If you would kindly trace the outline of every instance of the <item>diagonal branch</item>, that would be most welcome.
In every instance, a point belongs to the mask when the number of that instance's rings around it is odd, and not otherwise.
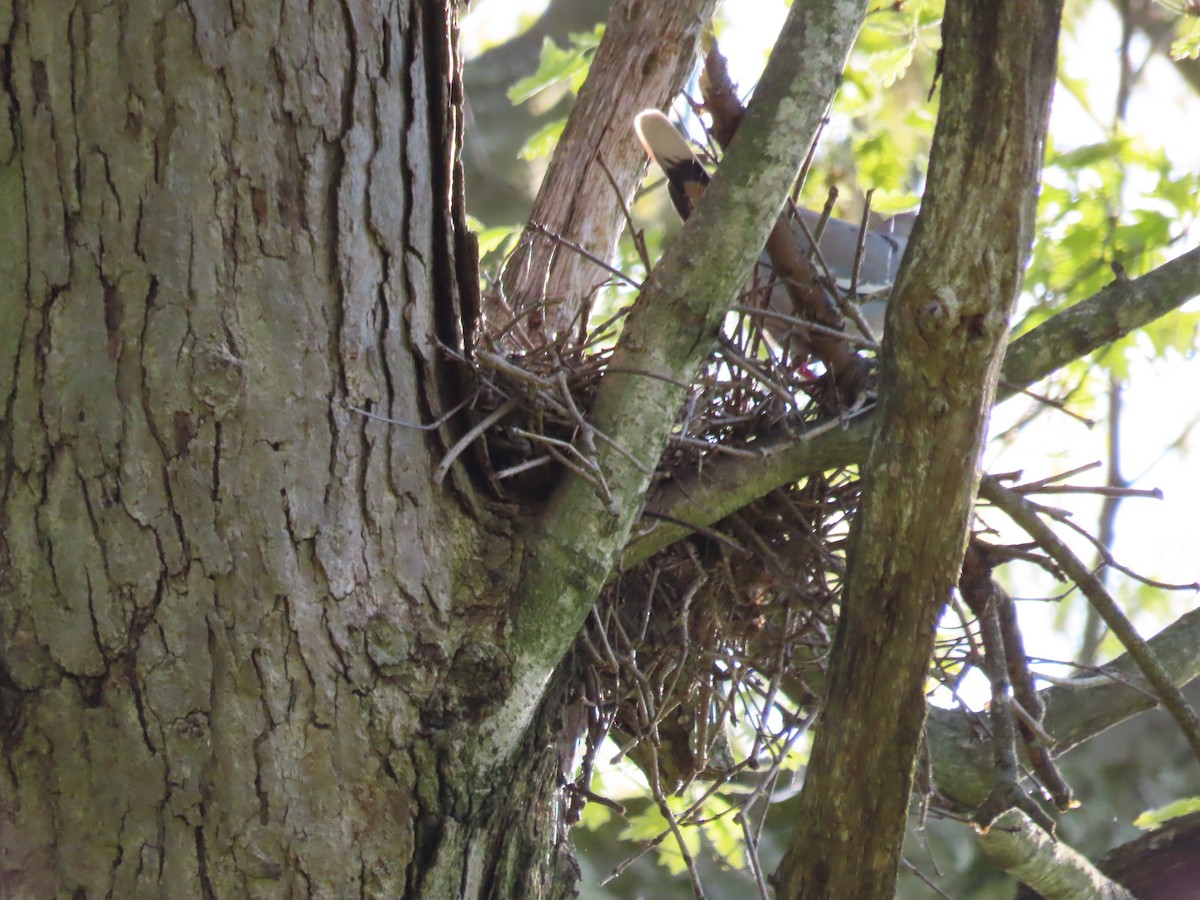
[[[706,527],[780,486],[824,470],[863,461],[869,444],[875,416],[867,415],[847,426],[804,437],[785,432],[758,442],[756,459],[731,458],[707,462],[702,478],[677,479],[650,495],[646,510],[671,521],[633,540],[621,559],[623,569],[634,565],[693,530],[684,523]],[[1134,280],[1120,279],[1012,342],[1007,350],[998,397],[1004,400],[1069,363],[1083,357],[1162,317],[1200,294],[1200,248],[1196,248]]]
[[[758,255],[835,90],[850,47],[864,17],[866,4],[857,0],[826,0],[793,6],[760,85],[755,104],[699,208],[649,278],[627,322],[589,416],[592,426],[652,468],[661,454],[689,383],[710,351],[722,321]],[[499,759],[507,758],[523,731],[550,675],[568,649],[626,541],[650,480],[641,467],[604,444],[596,450],[612,500],[611,506],[584,480],[566,475],[541,516],[525,532],[528,548],[520,578],[511,647],[514,658],[514,686],[491,724]]]
[[[1136,686],[1141,682],[1140,671],[1128,652],[1102,668],[1112,683],[1088,687],[1054,686],[1040,692],[1046,711],[1042,726],[1054,739],[1053,752],[1057,757],[1118,723],[1155,706],[1155,698]],[[929,711],[927,735],[939,794],[956,808],[968,812],[984,800],[995,783],[991,747],[972,738],[973,713],[935,708]],[[1180,617],[1147,642],[1173,684],[1183,686],[1200,675],[1200,655],[1195,652],[1200,643],[1200,608]]]
[[[1039,827],[1023,812],[1012,809],[997,818],[986,832],[979,836],[979,842],[986,855],[998,866],[1034,889],[1046,900],[1135,900],[1132,894],[1107,877],[1086,858]]]
[[[1005,386],[1000,392],[1001,399],[1010,396],[1022,387],[1028,387],[1069,363],[1106,346],[1165,315],[1200,294],[1200,248],[1195,248],[1135,279],[1120,276],[1090,298],[1071,307],[1014,341],[1008,349],[1002,375]]]
[[[1156,693],[1160,701],[1175,720],[1195,754],[1200,760],[1200,720],[1147,644],[1121,610],[1100,581],[1040,517],[1031,503],[989,476],[982,481],[980,494],[1003,511],[1047,552],[1087,597],[1092,606],[1124,646]]]
[[[944,80],[924,202],[890,300],[882,353],[877,423],[864,473],[860,508],[852,526],[849,564],[829,666],[827,697],[806,774],[794,829],[778,873],[780,893],[794,898],[885,897],[893,893],[926,709],[924,692],[937,618],[958,579],[976,487],[976,471],[1004,354],[1008,324],[1032,241],[1037,192],[1056,66],[1061,0],[1012,5],[959,0],[947,3],[943,25]]]

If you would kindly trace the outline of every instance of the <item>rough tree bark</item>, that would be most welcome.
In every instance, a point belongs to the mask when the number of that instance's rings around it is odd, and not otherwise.
[[[29,0],[0,6],[0,88],[8,114],[0,123],[0,631],[0,891],[6,896],[561,897],[572,891],[573,873],[556,796],[573,732],[560,721],[568,686],[552,674],[624,541],[647,481],[634,465],[610,460],[622,507],[613,513],[588,489],[569,482],[540,517],[514,525],[489,513],[458,466],[442,490],[432,478],[447,441],[440,432],[379,422],[352,407],[414,425],[435,420],[460,399],[438,345],[456,346],[476,282],[462,215],[458,78],[451,4],[161,4]],[[760,200],[782,196],[832,91],[865,3],[797,4],[781,59],[810,61],[820,76],[802,90],[787,72],[768,73],[742,133],[768,148],[768,166],[753,168],[735,143],[688,235],[648,288],[661,302],[644,305],[625,330],[626,368],[663,377],[614,379],[595,416],[653,462],[686,381],[776,214]],[[958,737],[965,724],[939,722]]]
[[[349,404],[417,422],[442,406],[438,352],[456,295],[461,209],[453,174],[458,124],[450,23],[438,4],[374,5],[67,3],[5,4],[7,152],[1,173],[7,241],[3,307],[2,617],[5,766],[0,787],[6,896],[404,895],[442,797],[432,752],[419,736],[434,707],[436,670],[454,659],[464,631],[449,616],[453,601],[480,594],[456,577],[471,524],[432,489],[430,437],[363,418]]]
[[[72,4],[42,0],[0,8],[5,109],[0,175],[4,240],[0,309],[0,393],[5,407],[0,468],[0,712],[5,758],[0,780],[0,892],[7,896],[559,896],[573,884],[550,794],[558,785],[559,760],[541,752],[519,756],[497,799],[452,766],[497,666],[493,613],[511,582],[503,537],[491,542],[460,496],[434,488],[437,435],[364,418],[354,406],[413,423],[433,419],[452,402],[439,342],[457,345],[458,300],[475,291],[455,160],[461,132],[452,11],[447,4]],[[551,714],[525,733],[540,749],[559,729]]]

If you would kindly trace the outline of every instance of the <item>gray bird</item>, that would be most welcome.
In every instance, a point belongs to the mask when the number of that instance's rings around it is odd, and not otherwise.
[[[667,177],[669,195],[680,216],[686,220],[708,184],[710,177],[684,137],[662,112],[651,109],[639,113],[635,120],[635,130],[645,150]],[[863,316],[875,337],[882,335],[887,295],[894,283],[916,217],[916,213],[905,213],[891,218],[865,235],[856,288]],[[844,292],[851,288],[860,235],[859,225],[831,217],[826,222],[818,243],[821,255],[838,288]],[[776,282],[766,305],[778,311],[790,310],[791,304],[782,285]],[[811,242],[796,218],[791,218],[789,227],[800,248],[809,258],[813,258]],[[815,233],[822,217],[821,212],[797,207],[798,218],[807,225],[809,233]],[[764,252],[759,264],[770,272],[770,261]],[[848,322],[851,332],[857,334],[859,330]]]

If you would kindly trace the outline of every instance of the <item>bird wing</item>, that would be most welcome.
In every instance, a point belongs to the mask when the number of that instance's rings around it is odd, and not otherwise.
[[[693,152],[687,140],[662,112],[649,108],[635,117],[635,130],[645,150],[667,177],[669,194],[681,218],[689,217],[711,178]],[[916,214],[908,213],[894,217],[865,235],[856,291],[863,296],[887,291],[894,283]],[[821,254],[839,288],[847,291],[852,284],[860,234],[859,225],[836,218],[828,218],[818,242]],[[791,230],[802,250],[811,258],[813,254],[812,243],[800,223],[793,218]],[[797,218],[804,222],[809,232],[814,232],[823,215],[815,210],[797,208]]]

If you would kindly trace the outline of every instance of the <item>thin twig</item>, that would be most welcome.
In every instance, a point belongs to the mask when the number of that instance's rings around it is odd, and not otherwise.
[[[367,418],[393,425],[423,431],[430,431],[435,430],[445,424],[452,417],[474,401],[477,397],[477,393],[462,401],[431,423],[413,423],[380,415],[347,403],[345,407]]]
[[[579,245],[564,238],[538,223],[531,222],[528,227],[533,231],[543,235],[558,244],[572,250],[608,272],[630,286],[638,290],[642,289],[643,284]]]
[[[503,404],[483,419],[467,432],[452,446],[434,472],[434,484],[441,484],[453,463],[462,452],[477,438],[515,409],[517,405],[515,401],[510,400]]]
[[[1000,508],[1033,538],[1052,556],[1086,596],[1111,630],[1115,634],[1154,689],[1160,702],[1174,719],[1200,762],[1200,720],[1151,649],[1091,571],[1043,521],[1027,501],[1011,490],[986,477],[981,482],[981,492],[994,504]]]
[[[1097,460],[1076,467],[1061,473],[1055,474],[1040,480],[1013,487],[1014,493],[1023,494],[1037,492],[1049,485],[1059,483],[1075,476],[1099,467],[1103,464]],[[1000,475],[991,477],[999,479]]]

